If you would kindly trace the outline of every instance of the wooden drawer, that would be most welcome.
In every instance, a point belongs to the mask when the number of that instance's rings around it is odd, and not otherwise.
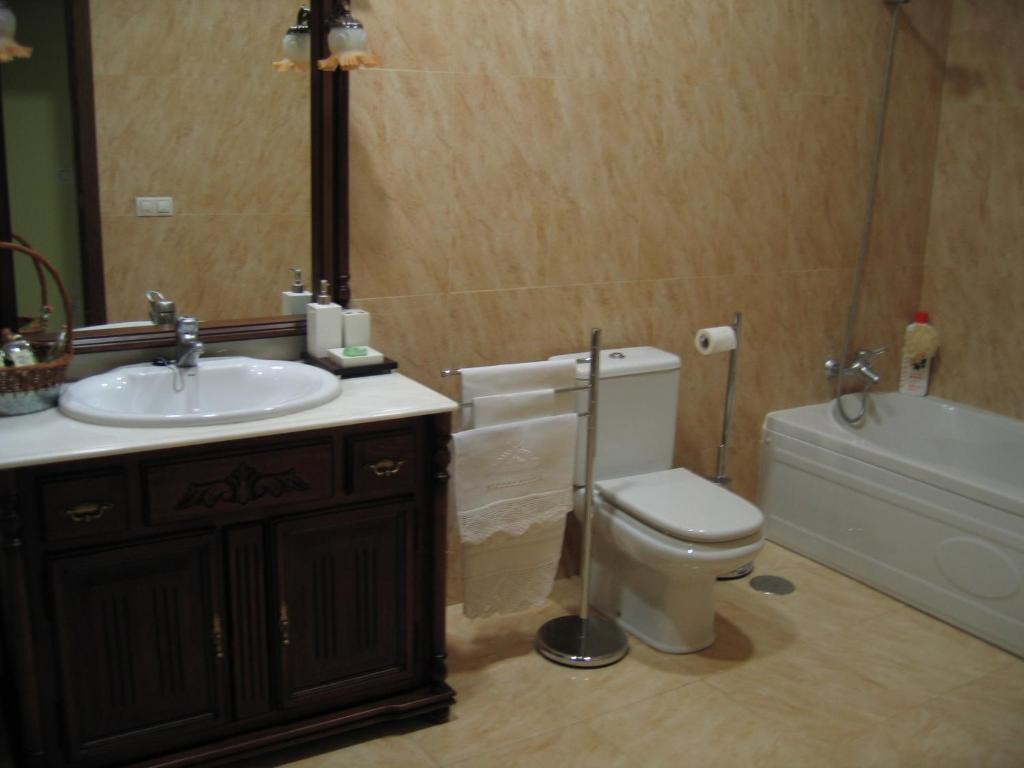
[[[45,538],[54,541],[121,532],[129,526],[127,480],[123,472],[115,469],[86,476],[64,475],[42,477],[39,481],[39,498]]]
[[[331,439],[305,443],[293,443],[263,450],[213,454],[206,458],[150,465],[144,468],[143,479],[148,522],[155,524],[205,517],[213,513],[237,512],[286,505],[293,505],[330,499],[334,495],[336,462]]]
[[[415,446],[415,433],[410,431],[358,434],[346,437],[346,490],[350,495],[361,498],[378,498],[414,492],[418,473]]]

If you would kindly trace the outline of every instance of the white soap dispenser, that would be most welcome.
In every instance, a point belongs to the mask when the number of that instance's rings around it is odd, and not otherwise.
[[[343,318],[341,305],[331,302],[327,280],[321,280],[320,289],[315,303],[308,304],[306,309],[307,331],[307,351],[309,355],[319,358],[326,357],[329,349],[340,347],[342,342]]]
[[[313,301],[312,293],[304,288],[302,277],[302,269],[292,267],[293,281],[290,289],[281,293],[281,311],[283,315],[303,314],[306,310],[307,305]]]

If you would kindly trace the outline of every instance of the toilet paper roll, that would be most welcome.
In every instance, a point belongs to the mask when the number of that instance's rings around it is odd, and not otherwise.
[[[344,325],[344,347],[359,346],[369,346],[371,335],[371,316],[366,310],[358,309],[347,309],[343,311]]]
[[[709,355],[732,350],[736,348],[736,337],[734,329],[730,326],[718,326],[720,327],[703,328],[698,331],[695,338],[695,347],[700,354]]]

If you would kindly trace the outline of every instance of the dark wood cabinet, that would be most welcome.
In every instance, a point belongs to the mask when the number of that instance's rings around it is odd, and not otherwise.
[[[448,416],[424,417],[0,472],[0,501],[5,703],[18,764],[31,766],[214,765],[389,718],[444,717],[455,696],[444,680],[445,450]]]
[[[220,573],[214,535],[202,535],[53,559],[52,563],[54,636],[60,661],[61,697],[68,748],[73,760],[95,750],[106,753],[123,748],[138,750],[159,736],[166,743],[224,721],[224,626]]]
[[[282,702],[287,708],[334,702],[342,703],[364,695],[366,690],[398,690],[414,678],[417,671],[412,644],[413,594],[411,581],[412,531],[415,509],[406,503],[368,507],[343,516],[330,512],[279,524],[275,530],[279,653]]]

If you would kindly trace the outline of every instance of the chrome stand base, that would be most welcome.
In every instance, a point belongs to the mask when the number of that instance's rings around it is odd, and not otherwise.
[[[725,574],[718,576],[717,580],[722,581],[733,580],[742,578],[750,574],[754,567],[753,562],[749,562]]]
[[[608,666],[616,663],[626,656],[629,649],[628,640],[622,629],[615,623],[602,617],[594,616],[583,619],[577,616],[564,616],[547,621],[538,631],[536,638],[536,649],[546,659],[569,667],[588,668]]]

